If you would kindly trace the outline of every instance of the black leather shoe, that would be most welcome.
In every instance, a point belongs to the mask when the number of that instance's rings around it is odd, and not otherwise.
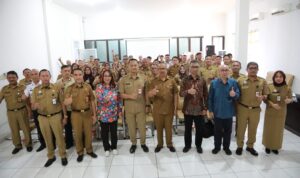
[[[37,152],[39,152],[46,148],[45,146],[41,145],[40,146],[36,151]]]
[[[273,153],[277,155],[278,154],[279,154],[278,150],[272,150]]]
[[[236,153],[238,155],[242,155],[243,149],[244,148],[237,148]]]
[[[86,153],[89,155],[93,158],[97,158],[97,155],[93,152],[89,153]]]
[[[135,153],[137,146],[136,145],[132,145],[130,148],[130,153]]]
[[[268,154],[270,154],[271,150],[267,148],[265,148],[265,152]]]
[[[66,166],[68,163],[67,158],[62,158],[61,161],[63,166]]]
[[[83,160],[83,155],[79,155],[77,158],[77,162],[82,162]]]
[[[14,148],[12,152],[12,154],[16,154],[23,148]]]
[[[213,154],[217,154],[220,150],[221,149],[214,148],[212,151]]]
[[[26,148],[27,150],[27,152],[31,152],[33,150],[32,146],[30,146]]]
[[[232,153],[230,149],[228,148],[226,149],[224,149],[226,155],[232,155]]]
[[[45,167],[50,167],[48,166],[52,165],[53,161],[54,163],[56,159],[55,155],[52,159],[48,159],[44,166]]]
[[[202,155],[203,151],[202,147],[197,147],[197,151],[200,155],[201,153]]]
[[[250,152],[250,154],[252,154],[254,156],[258,156],[258,155],[257,151],[253,148],[250,148],[248,147],[247,146],[246,151]]]
[[[149,152],[149,148],[145,145],[141,145],[142,148],[144,152],[147,152],[145,153]]]
[[[188,147],[184,147],[183,149],[183,153],[186,153],[192,148]]]
[[[171,153],[172,152],[176,152],[176,150],[173,146],[169,146],[171,147],[168,147]]]
[[[159,146],[158,145],[155,149],[155,153],[161,152],[159,151],[163,148]]]

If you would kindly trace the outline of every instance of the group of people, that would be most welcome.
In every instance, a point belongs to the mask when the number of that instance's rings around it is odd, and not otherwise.
[[[135,59],[131,56],[124,56],[122,63],[116,54],[111,67],[109,63],[100,64],[100,60],[91,58],[86,62],[80,60],[73,64],[69,60],[65,65],[60,58],[61,65],[61,72],[55,84],[51,82],[51,73],[46,69],[24,69],[23,74],[25,78],[18,82],[18,74],[14,71],[7,72],[7,79],[9,84],[3,87],[0,93],[0,103],[5,98],[7,109],[7,114],[14,147],[12,154],[16,154],[22,149],[22,145],[19,130],[24,131],[24,143],[28,152],[32,151],[31,131],[29,125],[29,120],[33,118],[41,146],[35,151],[39,152],[47,147],[48,157],[45,167],[50,166],[56,159],[54,152],[57,144],[61,161],[64,166],[68,164],[66,150],[75,145],[78,156],[76,161],[81,162],[84,157],[84,152],[93,158],[97,158],[92,146],[92,127],[96,122],[100,123],[101,134],[105,155],[118,154],[117,147],[117,134],[118,120],[122,119],[126,122],[131,143],[129,153],[134,153],[137,148],[137,130],[139,133],[141,149],[145,152],[150,152],[146,142],[146,115],[151,113],[157,133],[157,145],[154,152],[159,152],[164,146],[163,134],[165,129],[165,145],[172,152],[176,151],[172,141],[173,118],[177,115],[178,98],[183,98],[183,107],[185,131],[184,136],[185,145],[182,152],[188,152],[192,146],[192,126],[195,125],[195,144],[197,152],[201,154],[204,122],[205,118],[214,119],[214,147],[211,153],[216,154],[221,150],[221,146],[227,155],[231,155],[230,144],[232,129],[233,117],[236,116],[237,155],[241,155],[243,151],[245,134],[248,127],[248,137],[246,150],[256,157],[259,153],[254,149],[257,127],[260,119],[261,103],[266,102],[263,136],[263,143],[266,153],[272,152],[278,155],[278,150],[282,148],[283,133],[286,114],[286,105],[292,102],[291,90],[285,81],[286,77],[283,71],[275,71],[272,84],[267,84],[266,80],[257,76],[259,68],[257,63],[249,62],[246,67],[247,75],[240,74],[241,62],[232,60],[232,55],[218,56],[206,56],[203,61],[201,51],[194,56],[184,55],[170,59],[170,55],[160,56],[152,61],[151,57]]]

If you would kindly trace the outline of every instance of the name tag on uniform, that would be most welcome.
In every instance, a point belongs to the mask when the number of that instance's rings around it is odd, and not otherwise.
[[[281,96],[279,95],[276,97],[277,101],[281,101]]]
[[[52,100],[52,104],[55,105],[57,104],[57,102],[56,98],[53,98]]]
[[[132,84],[130,82],[126,82],[125,85],[128,86]]]

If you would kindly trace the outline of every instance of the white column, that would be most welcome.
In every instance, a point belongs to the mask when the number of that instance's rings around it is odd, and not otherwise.
[[[251,0],[236,0],[236,27],[235,46],[235,54],[234,59],[238,60],[241,62],[242,66],[242,71],[240,72],[244,73],[245,69],[246,69],[248,54],[247,55],[248,45],[248,36],[249,16],[249,11],[250,5],[249,1]]]

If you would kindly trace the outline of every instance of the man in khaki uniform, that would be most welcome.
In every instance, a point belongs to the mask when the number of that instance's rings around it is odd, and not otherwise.
[[[31,70],[27,68],[26,67],[23,71],[23,74],[25,78],[21,79],[19,82],[20,85],[22,85],[26,86],[30,84],[31,84],[32,80],[31,79]]]
[[[227,65],[231,70],[232,64],[232,60],[228,55],[224,55],[223,60],[224,65]]]
[[[142,61],[142,65],[139,71],[139,73],[145,76],[146,78],[147,81],[149,77],[150,79],[152,74],[151,72],[150,65],[150,64],[147,59],[148,58],[144,58]]]
[[[240,74],[241,67],[241,63],[238,61],[234,61],[232,62],[232,66],[231,71],[232,69],[231,77],[235,79],[236,80],[237,80],[242,77],[246,77],[246,75],[245,75],[241,73]]]
[[[172,58],[173,63],[172,66],[171,65],[168,69],[168,73],[167,71],[168,76],[172,77],[173,79],[179,72],[179,68],[180,68],[178,56],[177,58],[176,56]]]
[[[202,58],[202,52],[198,52],[197,54],[196,52],[196,59],[198,62],[200,66],[201,69],[201,67],[204,68],[205,67],[205,63]]]
[[[72,124],[75,134],[75,141],[76,149],[78,156],[77,161],[80,162],[83,160],[84,146],[86,149],[86,153],[93,158],[97,158],[97,155],[93,152],[92,143],[92,124],[96,122],[95,99],[92,89],[89,84],[85,83],[83,79],[83,73],[80,69],[76,69],[72,72],[75,79],[75,83],[69,86],[64,94],[65,98],[64,104],[68,106],[70,105],[72,110],[72,116],[71,120]]]
[[[189,69],[190,67],[189,62],[187,58],[187,55],[185,54],[183,55],[182,56],[182,60],[180,64],[181,65],[183,65],[185,69],[187,74],[189,73]]]
[[[71,76],[71,67],[67,65],[63,65],[61,68],[62,79],[57,80],[56,85],[60,88],[62,93],[64,93],[69,86],[73,84],[74,84],[75,80]],[[74,145],[72,128],[71,119],[71,108],[69,107],[67,107],[67,116],[68,116],[66,125],[64,126],[65,132],[65,137],[66,149],[68,149],[72,147]]]
[[[149,151],[149,150],[145,143],[146,135],[146,128],[145,105],[145,80],[138,72],[138,61],[135,59],[129,59],[129,73],[125,76],[120,79],[119,84],[119,89],[121,96],[124,99],[125,115],[129,131],[129,134],[132,145],[130,149],[130,153],[134,153],[136,149],[137,140],[136,139],[136,128],[140,129],[139,130],[140,140],[141,146],[145,153]]]
[[[241,73],[240,74],[241,67],[241,63],[238,61],[233,61],[232,64],[231,73],[230,77],[231,77],[237,81],[238,81],[239,78],[246,77],[246,75],[245,75]],[[238,118],[236,113],[236,117],[235,128],[236,134],[234,135],[237,135],[237,132]],[[238,105],[237,101],[235,105],[236,111],[237,113],[237,103]]]
[[[244,141],[244,137],[247,126],[248,128],[248,137],[247,146],[246,150],[250,152],[252,155],[256,156],[258,155],[257,151],[253,148],[256,138],[257,127],[259,122],[260,116],[260,105],[263,100],[265,100],[269,92],[266,80],[257,76],[258,68],[258,64],[254,62],[248,62],[247,67],[248,77],[239,78],[238,83],[240,88],[241,94],[240,98],[238,102],[237,109],[238,124],[237,129],[237,145],[238,147],[236,151],[236,155],[241,155],[243,150]]]
[[[0,93],[0,104],[4,98],[5,99],[7,108],[7,113],[9,126],[10,126],[13,143],[15,147],[13,151],[12,150],[12,154],[15,154],[19,152],[22,148],[22,146],[20,134],[19,130],[21,129],[23,131],[25,138],[25,146],[27,147],[27,151],[30,152],[32,151],[32,143],[29,125],[29,122],[26,107],[26,103],[22,98],[23,93],[24,95],[25,86],[17,83],[18,77],[17,73],[14,71],[9,71],[7,74],[7,79],[9,83],[9,84],[3,87]]]
[[[204,68],[200,68],[200,76],[201,76],[205,79],[207,86],[209,86],[211,81],[216,78],[218,74],[217,75],[217,71],[212,65],[211,56],[206,56],[205,60],[205,64],[206,64]]]
[[[39,115],[38,118],[42,134],[45,140],[48,152],[47,157],[48,155],[48,160],[44,166],[48,167],[56,160],[53,141],[52,137],[52,133],[54,134],[59,150],[59,154],[62,159],[62,165],[65,166],[68,162],[66,156],[66,152],[64,139],[63,134],[63,126],[67,121],[67,115],[66,110],[62,103],[63,101],[63,96],[60,88],[55,85],[50,83],[51,75],[49,71],[45,69],[42,69],[39,74],[42,84],[34,89],[32,95],[31,100],[33,109],[37,109]],[[64,115],[63,121],[62,119],[62,110]]]
[[[153,102],[153,115],[155,124],[157,131],[157,136],[158,144],[156,148],[155,147],[155,152],[159,152],[163,147],[163,129],[165,129],[166,135],[166,142],[167,146],[172,153],[176,151],[173,145],[172,140],[172,129],[173,117],[176,111],[178,93],[178,89],[175,80],[167,76],[167,68],[166,64],[162,63],[159,66],[159,76],[151,81],[149,88],[147,92],[148,96]]]

